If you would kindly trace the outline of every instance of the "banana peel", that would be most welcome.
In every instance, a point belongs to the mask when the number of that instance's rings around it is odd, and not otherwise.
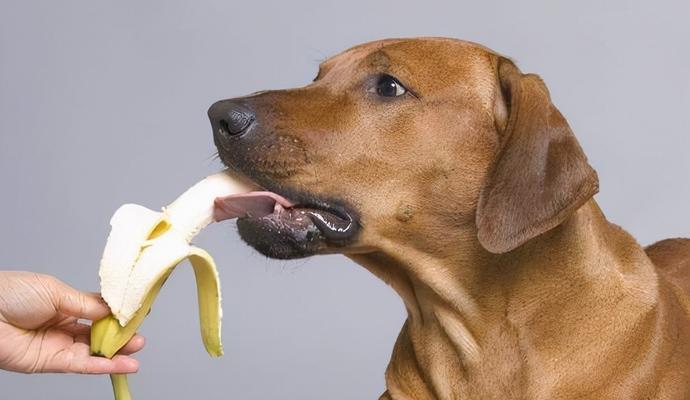
[[[100,264],[101,294],[111,310],[111,315],[94,322],[91,331],[91,352],[111,359],[134,335],[148,314],[155,299],[165,282],[177,265],[188,259],[194,271],[197,288],[201,334],[205,348],[212,357],[222,356],[221,327],[222,313],[220,284],[217,269],[212,257],[206,251],[190,244],[191,240],[213,220],[215,198],[232,194],[249,192],[252,188],[249,183],[222,172],[206,178],[189,189],[160,213],[135,204],[125,204],[118,209],[111,219],[111,229]],[[116,400],[131,400],[126,375],[110,375]]]

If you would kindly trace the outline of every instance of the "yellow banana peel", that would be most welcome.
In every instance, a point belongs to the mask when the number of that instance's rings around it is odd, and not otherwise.
[[[213,204],[216,197],[251,191],[250,185],[229,175],[225,171],[206,178],[189,189],[160,213],[135,204],[125,204],[118,209],[111,219],[111,231],[103,253],[99,273],[101,280],[101,293],[111,310],[111,315],[93,323],[91,334],[91,352],[111,359],[134,335],[148,314],[157,295],[174,268],[185,260],[189,260],[194,271],[197,288],[201,334],[205,348],[211,356],[216,357],[223,355],[221,339],[221,294],[218,273],[212,257],[203,249],[190,245],[191,240],[204,228],[213,221]],[[110,375],[116,400],[131,400],[126,375]]]

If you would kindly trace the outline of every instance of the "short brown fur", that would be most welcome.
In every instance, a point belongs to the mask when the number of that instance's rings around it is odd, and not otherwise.
[[[675,239],[658,243],[644,250],[626,231],[608,222],[592,197],[598,189],[598,180],[564,118],[551,102],[545,84],[535,75],[523,75],[511,61],[479,45],[450,39],[425,38],[379,41],[358,46],[324,62],[315,82],[303,88],[262,93],[251,98],[267,130],[259,148],[246,149],[257,170],[280,184],[324,196],[341,198],[358,211],[362,228],[355,242],[344,248],[328,248],[326,252],[342,252],[392,286],[404,302],[409,316],[398,338],[386,374],[387,390],[380,399],[690,399],[690,239]],[[365,90],[368,76],[384,72],[397,77],[413,93],[401,99],[381,99]]]

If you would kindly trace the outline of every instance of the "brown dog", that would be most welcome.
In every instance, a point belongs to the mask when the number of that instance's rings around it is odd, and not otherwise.
[[[670,239],[644,249],[628,233],[607,221],[592,197],[598,190],[598,179],[562,115],[551,102],[546,87],[537,75],[524,74],[508,59],[478,45],[453,39],[383,40],[358,46],[323,62],[314,83],[299,89],[263,92],[214,104],[209,112],[220,157],[225,164],[265,188],[288,198],[295,205],[277,204],[273,212],[249,215],[237,222],[242,238],[268,257],[291,258],[334,252],[344,253],[392,286],[401,295],[408,313],[386,373],[387,390],[380,399],[690,399],[690,239]]]

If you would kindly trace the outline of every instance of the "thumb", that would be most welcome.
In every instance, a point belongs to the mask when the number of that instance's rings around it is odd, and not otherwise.
[[[58,311],[64,314],[83,319],[94,320],[100,319],[106,316],[110,313],[110,309],[98,293],[94,293],[82,292],[56,279],[51,291],[52,299],[53,303]]]

